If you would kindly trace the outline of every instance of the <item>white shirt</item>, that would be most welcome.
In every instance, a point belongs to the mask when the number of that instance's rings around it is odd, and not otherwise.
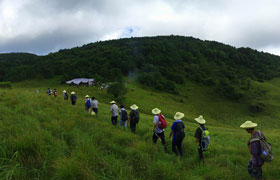
[[[115,104],[114,104],[110,107],[110,111],[112,112],[112,117],[118,116],[118,106]]]
[[[91,101],[93,108],[98,108],[98,106],[99,102],[95,99],[93,101],[92,99],[92,103]]]
[[[155,125],[157,125],[155,129],[154,130],[155,133],[161,133],[165,130],[164,129],[160,129],[158,126],[159,122],[159,118],[158,115],[155,115],[153,119],[154,126]]]

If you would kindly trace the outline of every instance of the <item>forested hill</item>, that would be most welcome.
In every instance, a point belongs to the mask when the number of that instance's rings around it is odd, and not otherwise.
[[[279,76],[280,72],[280,57],[267,53],[260,52],[247,48],[237,48],[213,41],[204,41],[190,37],[174,36],[160,36],[154,37],[132,38],[98,42],[70,49],[61,50],[46,56],[38,56],[26,54],[4,54],[0,55],[0,81],[18,81],[33,78],[51,78],[58,75],[63,75],[63,80],[67,80],[76,77],[93,77],[100,81],[113,81],[121,75],[127,76],[131,72],[137,72],[138,80],[143,84],[151,86],[157,89],[176,93],[176,87],[181,84],[187,79],[193,80],[203,84],[215,87],[220,93],[220,94],[232,99],[238,99],[244,96],[251,87],[251,81],[264,81]]]

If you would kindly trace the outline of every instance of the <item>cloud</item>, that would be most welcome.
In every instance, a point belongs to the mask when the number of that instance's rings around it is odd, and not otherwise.
[[[46,1],[36,0],[1,0],[0,5],[0,52],[15,52],[19,51],[30,52],[38,54],[46,54],[60,49],[69,48],[100,40],[114,39],[133,36],[176,35],[193,36],[201,39],[214,40],[238,47],[244,46],[273,53],[280,55],[280,24],[279,20],[280,16],[280,11],[276,8],[280,7],[280,2],[273,0],[262,1],[260,0],[250,0],[246,1],[236,0],[229,0],[225,1],[219,0],[206,1],[190,0],[156,0],[152,1],[146,0],[101,0],[85,0],[81,1],[71,0],[50,0]]]

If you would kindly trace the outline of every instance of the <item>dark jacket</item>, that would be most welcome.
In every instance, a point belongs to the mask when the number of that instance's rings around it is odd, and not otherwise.
[[[263,133],[261,131],[259,135],[259,133],[257,130],[251,137],[248,143],[249,149],[250,147],[250,152],[252,156],[252,160],[251,158],[252,164],[254,166],[261,166],[265,163],[264,162],[260,157],[261,153],[261,146],[259,141],[254,141],[250,143],[251,138],[252,139],[260,136],[266,140],[266,139]]]

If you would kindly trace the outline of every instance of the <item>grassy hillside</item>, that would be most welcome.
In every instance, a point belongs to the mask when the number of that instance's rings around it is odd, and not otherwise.
[[[187,81],[191,80],[204,85],[214,87],[219,95],[232,100],[255,100],[257,96],[262,95],[261,91],[256,90],[252,83],[254,81],[262,82],[279,76],[280,57],[267,53],[261,52],[248,48],[237,48],[214,41],[204,41],[192,37],[174,36],[159,36],[155,37],[129,38],[92,43],[70,49],[66,49],[44,56],[34,56],[27,54],[0,54],[0,81],[20,81],[28,79],[41,78],[52,78],[58,76],[62,76],[61,81],[65,81],[73,78],[82,77],[94,78],[100,82],[108,81],[112,82],[120,78],[120,76],[127,76],[132,74],[136,74],[140,83],[155,89],[176,94],[180,91],[179,87]]]
[[[260,100],[266,103],[265,111],[259,114],[251,114],[246,105],[217,98],[213,89],[204,87],[191,82],[187,82],[188,86],[182,88],[179,95],[172,95],[165,93],[153,91],[136,83],[127,84],[127,88],[134,88],[134,91],[129,91],[126,97],[126,105],[137,104],[140,108],[141,118],[135,135],[118,127],[112,127],[109,114],[109,102],[112,98],[105,92],[94,87],[90,88],[84,87],[77,88],[59,85],[59,81],[27,81],[14,84],[12,89],[0,89],[0,132],[1,136],[0,147],[0,179],[196,179],[242,179],[246,180],[250,178],[245,167],[250,157],[246,144],[250,136],[238,126],[246,120],[252,120],[258,123],[268,140],[272,143],[275,159],[272,163],[266,163],[263,167],[264,179],[280,179],[279,169],[280,163],[279,159],[280,147],[278,142],[280,137],[279,132],[278,111],[279,107],[277,91],[280,87],[280,80],[276,79],[268,82],[256,84],[263,88],[267,88],[268,94]],[[154,106],[160,108],[168,118],[168,127],[166,131],[166,138],[170,132],[170,127],[173,121],[172,117],[177,110],[185,113],[186,137],[183,143],[184,155],[182,161],[175,157],[171,151],[171,140],[167,139],[169,153],[165,154],[159,140],[157,145],[152,145],[152,119],[151,110]],[[206,165],[199,165],[195,141],[193,137],[197,125],[192,120],[200,114],[204,115],[211,133],[212,151],[205,154]],[[85,94],[94,95],[101,103],[99,109],[100,113],[98,117],[89,115],[84,110],[83,102]],[[71,106],[70,102],[64,101],[61,95],[64,88],[70,91],[75,90],[78,97],[78,102],[76,106]],[[58,89],[59,96],[56,98],[48,96],[45,92],[48,87]],[[41,93],[36,93],[37,88]]]

